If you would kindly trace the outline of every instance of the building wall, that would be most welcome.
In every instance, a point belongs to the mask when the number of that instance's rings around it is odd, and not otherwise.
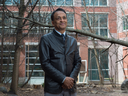
[[[127,41],[128,40],[127,37],[128,39],[127,34],[128,34],[127,30],[124,30],[123,25],[123,18],[127,16],[128,14],[128,9],[127,4],[128,6],[128,0],[122,0],[124,1],[120,0],[115,1],[118,3],[116,3],[117,5],[117,31],[118,35],[117,33],[119,39],[122,40]],[[123,46],[119,46],[118,50],[118,54],[119,60],[122,60],[123,58],[123,61],[118,62],[118,68],[119,74],[118,75],[119,83],[121,83],[128,77],[128,73],[127,75],[128,71],[128,61],[127,57],[125,58],[124,58],[127,54],[127,50],[123,50],[126,49],[127,49],[127,48]]]
[[[120,13],[119,12],[120,10],[116,10],[116,4],[116,0],[108,0],[108,6],[103,6],[97,7],[87,6],[88,13],[107,13],[108,15],[108,27],[109,31],[112,35],[112,37],[117,38],[118,36],[116,35],[117,31],[116,22],[117,24],[116,20],[118,21],[121,22],[120,18],[118,18],[116,19],[116,11],[117,11],[120,16]],[[81,16],[82,13],[86,13],[85,10],[86,9],[82,6],[81,5],[81,0],[73,0],[74,6],[61,6],[67,11],[65,12],[72,13],[70,12],[74,13],[74,27],[72,28],[76,29],[80,29],[81,31],[82,27],[82,23]],[[93,46],[92,41],[88,40],[88,37],[80,36],[78,35],[76,39],[77,39],[78,42],[80,42],[80,46],[79,47],[80,51],[80,55],[82,59],[83,60],[87,60],[88,63],[88,48],[93,48]],[[33,38],[29,38],[29,40],[26,36],[23,41],[23,45],[24,45],[21,51],[20,61],[19,74],[20,77],[25,77],[25,73],[26,67],[25,69],[26,60],[24,59],[26,56],[25,43],[28,42],[39,42],[39,38],[37,39]],[[98,40],[98,43],[97,48],[106,48],[110,46],[110,43],[108,43],[102,42]],[[39,10],[42,12],[51,12],[50,8],[47,6],[41,6],[43,7]],[[15,12],[16,11],[18,11],[18,8],[15,6],[11,7],[13,6],[8,6],[8,8]],[[116,46],[112,46],[111,49],[110,54],[115,51],[114,47]],[[38,11],[38,6],[36,6],[36,9],[35,7],[34,12]],[[110,62],[109,60],[109,66],[111,67],[114,61],[113,62]],[[53,9],[57,9],[58,7],[59,6],[54,6],[52,10],[53,12]],[[113,58],[113,60],[117,59],[116,58],[115,54],[112,58]],[[112,75],[114,75],[114,72],[112,72]],[[26,14],[28,13],[25,13],[25,16],[27,16]],[[110,34],[109,37],[111,37]],[[117,6],[118,8],[118,3]],[[122,29],[117,29],[120,30]],[[118,32],[120,32],[119,30]],[[28,9],[29,11],[29,8]]]

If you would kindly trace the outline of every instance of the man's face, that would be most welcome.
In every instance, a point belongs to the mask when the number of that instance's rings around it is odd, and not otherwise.
[[[59,11],[55,12],[54,16],[54,20],[52,22],[53,27],[54,26],[57,31],[62,32],[60,31],[65,31],[65,30],[67,26],[67,19],[66,14],[62,11]]]

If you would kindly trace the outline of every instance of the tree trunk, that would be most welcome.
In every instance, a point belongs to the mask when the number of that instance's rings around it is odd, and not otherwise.
[[[19,19],[18,21],[18,25],[16,37],[16,38],[15,53],[14,58],[13,73],[11,85],[10,90],[12,93],[17,94],[18,81],[19,77],[18,74],[19,76],[19,68],[20,56],[22,41],[22,31],[23,23],[23,19]],[[25,6],[24,5],[24,0],[20,0],[19,16],[20,17],[24,17]]]
[[[2,72],[3,68],[3,46],[4,34],[4,19],[5,17],[4,8],[1,9],[3,10],[2,17],[2,30],[1,43],[1,58],[0,62],[1,60],[0,65],[0,83],[4,82],[3,81],[3,76]],[[3,7],[4,5],[4,0],[3,2]]]
[[[96,51],[96,47],[94,46],[96,46],[94,42],[95,42],[94,37],[92,41],[93,43],[94,49],[95,59],[96,57],[96,62],[99,74],[100,83],[102,86],[103,82],[103,77],[102,77],[100,68],[98,56]],[[94,33],[92,30],[91,25],[90,27],[89,19],[88,12],[86,8],[86,4],[84,0],[84,5],[86,13],[87,23],[89,27],[90,32],[93,33]],[[93,18],[94,18],[94,17],[93,16]]]

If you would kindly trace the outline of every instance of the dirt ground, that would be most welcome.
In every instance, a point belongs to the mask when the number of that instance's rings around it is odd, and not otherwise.
[[[126,93],[127,92],[123,92],[120,90],[120,86],[115,87],[117,88],[113,88],[110,86],[103,86],[101,87],[97,86],[94,88],[88,88],[88,86],[86,90],[85,88],[83,93],[81,90],[81,92],[77,92],[77,96],[128,96],[128,92]],[[31,86],[27,86],[23,88],[18,88],[18,95],[9,94],[0,92],[0,96],[45,96],[43,95],[44,93],[43,88],[37,89],[36,89]],[[7,90],[9,90],[9,86],[5,85],[1,85],[7,88]]]

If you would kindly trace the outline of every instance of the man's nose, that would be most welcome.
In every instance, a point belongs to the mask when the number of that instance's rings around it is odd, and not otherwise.
[[[62,19],[61,17],[60,21],[64,21],[63,17]]]

